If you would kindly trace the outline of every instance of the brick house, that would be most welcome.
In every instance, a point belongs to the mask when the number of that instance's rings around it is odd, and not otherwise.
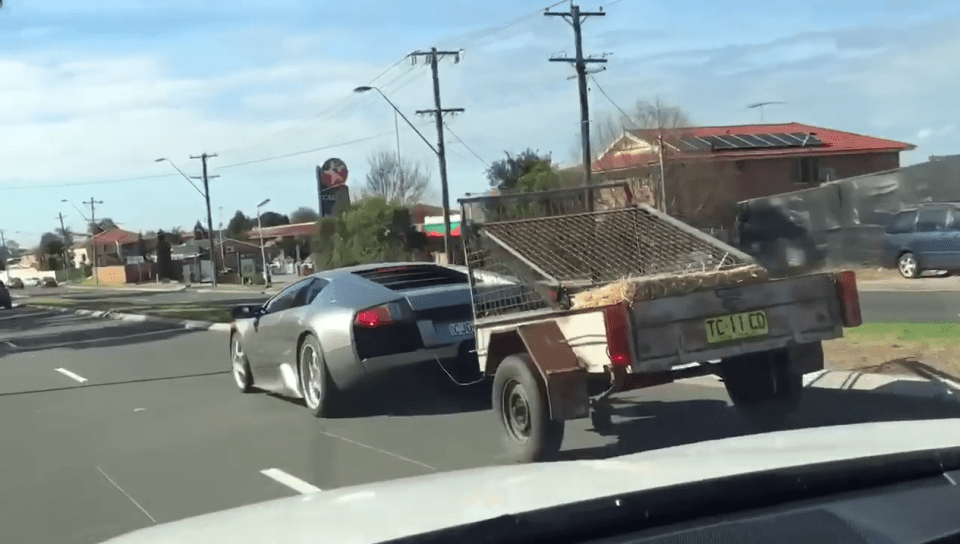
[[[916,149],[912,144],[797,123],[729,126],[696,127],[656,130],[628,130],[593,163],[593,172],[600,181],[629,180],[635,193],[653,205],[658,200],[662,150],[667,212],[699,228],[728,228],[732,226],[736,201],[775,195],[817,186],[824,182],[900,168],[900,152]]]
[[[140,234],[117,228],[113,228],[100,233],[94,236],[92,243],[96,245],[97,266],[115,266],[125,264],[127,256],[141,256],[141,249],[148,251],[156,245],[153,240],[141,240]],[[92,258],[92,251],[91,242],[89,241],[84,244],[87,256]],[[79,264],[87,264],[82,262]]]

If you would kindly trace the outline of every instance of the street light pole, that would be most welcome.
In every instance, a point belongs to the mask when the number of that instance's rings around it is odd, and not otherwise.
[[[257,205],[258,234],[260,241],[260,246],[263,269],[264,280],[265,282],[265,287],[269,287],[269,281],[267,271],[267,266],[262,230],[262,224],[260,208],[270,202],[269,198]]]
[[[445,155],[443,151],[442,113],[448,111],[463,111],[459,108],[448,110],[440,110],[439,95],[439,89],[435,80],[435,100],[437,105],[436,114],[438,122],[438,139],[439,151],[429,141],[379,88],[370,86],[355,87],[354,92],[361,93],[374,90],[394,109],[437,156],[440,162],[441,182],[443,206],[444,228],[444,252],[448,264],[453,264],[452,257],[451,231],[450,226]],[[435,62],[434,58],[434,70],[436,70]]]

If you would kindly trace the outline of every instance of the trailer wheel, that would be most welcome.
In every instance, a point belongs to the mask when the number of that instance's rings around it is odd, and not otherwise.
[[[727,391],[735,407],[743,416],[761,429],[767,431],[783,428],[786,424],[788,416],[798,407],[803,388],[802,374],[790,358],[787,350],[783,349],[738,356],[723,360],[720,364],[721,375]]]
[[[551,420],[545,385],[529,355],[525,354],[515,354],[505,358],[498,367],[494,376],[492,396],[492,403],[502,430],[505,447],[509,456],[517,462],[526,463],[549,460],[559,452],[564,434],[564,422]]]

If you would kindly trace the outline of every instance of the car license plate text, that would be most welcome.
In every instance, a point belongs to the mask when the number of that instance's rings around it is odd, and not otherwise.
[[[472,322],[464,322],[460,323],[455,323],[449,324],[449,328],[450,334],[454,336],[471,335],[474,333],[473,324]]]
[[[704,320],[708,344],[767,335],[769,331],[766,315],[763,310],[754,311],[709,318]]]

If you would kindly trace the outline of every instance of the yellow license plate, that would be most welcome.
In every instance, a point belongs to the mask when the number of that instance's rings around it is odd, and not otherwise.
[[[769,331],[766,315],[763,310],[754,311],[715,317],[705,319],[704,321],[708,343],[716,343],[767,335]]]

